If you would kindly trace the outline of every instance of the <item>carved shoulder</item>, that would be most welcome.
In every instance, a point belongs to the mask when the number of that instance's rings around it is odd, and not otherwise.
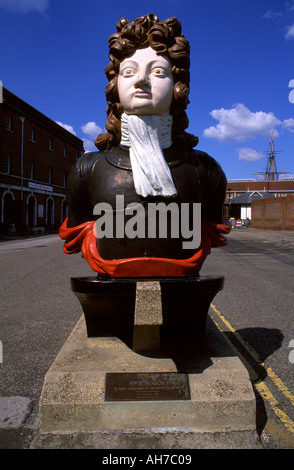
[[[192,154],[196,165],[198,168],[198,173],[203,192],[202,210],[203,218],[214,222],[221,223],[223,219],[223,205],[225,198],[227,182],[226,176],[220,164],[212,157],[205,152],[193,150]]]
[[[93,210],[89,198],[89,185],[91,174],[96,162],[99,158],[99,152],[91,152],[83,155],[75,164],[72,168],[68,180],[67,190],[68,210],[68,228],[92,219],[93,215]]]

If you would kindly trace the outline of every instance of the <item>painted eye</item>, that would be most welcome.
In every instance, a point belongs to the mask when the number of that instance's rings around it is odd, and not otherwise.
[[[159,67],[157,67],[153,69],[152,72],[155,76],[158,76],[162,77],[166,75],[166,73],[164,69]]]
[[[127,68],[122,71],[122,76],[125,77],[131,77],[135,75],[136,71],[134,69],[130,68]]]

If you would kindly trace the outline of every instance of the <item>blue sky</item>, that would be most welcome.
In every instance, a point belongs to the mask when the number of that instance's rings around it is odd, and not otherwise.
[[[155,13],[161,20],[174,15],[181,21],[184,33],[191,45],[191,81],[190,104],[187,111],[190,123],[188,131],[199,136],[198,148],[212,155],[222,166],[228,178],[258,178],[253,173],[265,171],[267,157],[262,153],[268,149],[269,134],[273,132],[276,151],[280,152],[277,157],[278,171],[294,173],[294,102],[288,98],[291,91],[290,81],[294,79],[294,0],[150,0],[143,6],[136,0],[113,0],[106,2],[94,0],[0,0],[0,79],[6,88],[52,119],[67,127],[85,142],[85,150],[94,150],[93,141],[106,122],[105,77],[104,70],[108,62],[108,37],[116,31],[115,25],[123,15],[130,20],[147,13]]]

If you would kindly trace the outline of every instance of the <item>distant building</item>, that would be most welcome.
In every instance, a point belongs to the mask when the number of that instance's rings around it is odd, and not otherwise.
[[[73,164],[84,152],[82,140],[77,137],[10,92],[2,86],[0,97],[0,231],[19,231],[28,230],[32,231],[57,230],[67,215],[66,190],[67,177]]]
[[[260,198],[279,197],[284,197],[288,195],[294,196],[294,179],[288,178],[272,181],[265,180],[259,181],[252,179],[236,179],[228,180],[225,205],[225,215],[231,217],[243,219],[247,217],[251,220],[251,205],[252,201]]]
[[[251,220],[251,208],[252,202],[261,199],[275,198],[274,194],[272,194],[266,191],[248,191],[243,193],[242,193],[230,200],[230,217],[238,219],[247,219]]]
[[[252,227],[257,228],[275,230],[294,230],[294,197],[290,195],[284,197],[280,197],[265,199],[267,198],[260,198],[252,202]]]

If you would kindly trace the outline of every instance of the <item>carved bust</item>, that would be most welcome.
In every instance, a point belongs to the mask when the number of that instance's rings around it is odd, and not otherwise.
[[[107,112],[106,133],[98,136],[95,143],[99,151],[84,154],[73,167],[68,183],[68,218],[60,228],[60,236],[65,240],[64,251],[71,254],[80,251],[92,268],[99,273],[115,277],[138,276],[184,276],[197,274],[212,246],[219,246],[227,243],[221,234],[230,230],[223,220],[223,206],[226,188],[226,178],[219,164],[206,153],[194,149],[198,142],[198,138],[186,132],[189,123],[186,112],[190,82],[190,46],[183,34],[180,22],[174,17],[160,22],[156,15],[150,14],[130,22],[123,17],[117,25],[117,32],[109,38],[109,54],[110,62],[105,71],[109,82],[106,88]],[[201,227],[201,240],[197,246],[193,245],[195,205],[201,206],[201,222],[198,218],[198,231]],[[184,209],[188,211],[189,229],[179,231],[179,227],[184,227]],[[155,217],[165,221],[166,229],[163,237]],[[173,227],[175,215],[179,217],[177,232]],[[164,212],[154,212],[150,219],[150,211],[162,207]],[[187,232],[191,235],[192,242],[187,244]],[[104,218],[109,208],[110,218]],[[100,232],[104,223],[104,233]]]

